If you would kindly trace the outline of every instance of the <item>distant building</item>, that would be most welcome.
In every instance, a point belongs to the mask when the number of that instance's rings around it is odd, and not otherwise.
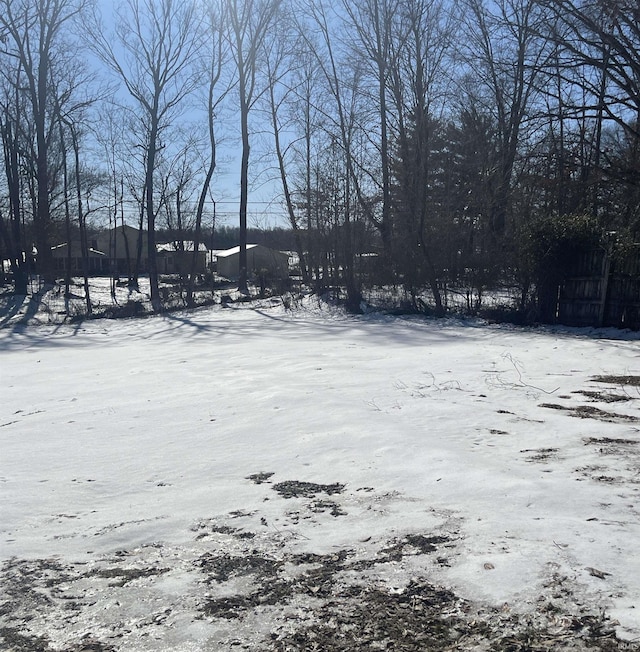
[[[141,251],[138,273],[148,273],[148,246],[147,233],[127,225],[103,231],[90,240],[88,252],[88,273],[99,274],[129,275],[135,271],[139,246]],[[156,245],[158,272],[162,274],[189,274],[191,270],[192,253],[194,246],[194,241],[183,241],[180,247],[179,241]],[[64,272],[69,258],[67,242],[51,247],[56,272]],[[83,270],[82,265],[81,247],[79,241],[71,241],[71,273],[81,274]],[[196,273],[201,274],[207,270],[207,247],[201,242],[198,247]]]
[[[80,243],[72,241],[70,249],[67,242],[56,245],[51,248],[54,270],[59,273],[64,273],[67,267],[67,261],[70,261],[70,272],[77,275],[83,273],[83,268],[81,248]],[[88,248],[87,257],[87,272],[93,275],[97,274],[108,273],[109,269],[109,260],[106,253],[92,246]]]
[[[139,230],[128,225],[123,225],[109,230],[101,231],[96,240],[96,248],[107,253],[111,265],[110,271],[115,274],[128,274],[135,269],[138,249],[138,243],[140,239],[141,252],[139,272],[144,273],[148,271],[148,245],[147,232]]]
[[[182,249],[177,241],[171,242],[157,245],[157,262],[158,272],[162,274],[180,274],[185,275],[190,273],[195,242],[191,241],[182,241]],[[197,256],[196,273],[203,273],[206,271],[207,249],[203,243],[199,243]]]
[[[289,257],[286,253],[255,244],[247,244],[247,274],[249,278],[254,277],[269,276],[273,278],[287,278],[289,274]],[[219,276],[234,280],[239,278],[239,257],[240,247],[237,246],[226,250],[219,250],[214,253],[214,257],[217,264],[216,270]]]

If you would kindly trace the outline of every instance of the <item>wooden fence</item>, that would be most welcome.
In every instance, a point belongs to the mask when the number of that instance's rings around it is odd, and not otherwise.
[[[603,248],[579,252],[573,259],[570,271],[558,287],[556,321],[565,325],[627,328],[640,331],[640,246],[636,246],[623,253],[613,253]]]

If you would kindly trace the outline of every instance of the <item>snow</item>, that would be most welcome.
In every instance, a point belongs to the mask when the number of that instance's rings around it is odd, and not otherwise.
[[[172,618],[162,644],[128,635],[126,649],[203,649],[204,641],[230,641],[238,625],[189,618],[204,589],[192,562],[221,540],[193,534],[213,522],[255,531],[261,544],[283,543],[298,552],[324,553],[349,548],[364,556],[385,541],[414,532],[445,534],[453,541],[446,565],[420,559],[371,576],[400,588],[418,573],[470,600],[527,612],[560,584],[577,603],[605,609],[623,639],[640,639],[640,463],[640,388],[593,382],[596,375],[640,375],[639,334],[600,330],[493,326],[474,321],[403,318],[372,314],[353,318],[318,303],[290,313],[277,301],[232,308],[219,307],[134,320],[97,320],[68,325],[12,326],[0,330],[0,375],[4,394],[0,406],[0,560],[45,559],[91,567],[118,553],[172,569],[117,600],[108,591],[94,587],[94,601],[71,626],[79,636],[127,619]],[[276,482],[344,483],[344,493],[332,497],[344,514],[307,514],[299,501],[287,500],[272,490]],[[44,619],[33,624],[56,642],[69,633]],[[627,400],[614,403],[591,402],[581,391],[623,395]],[[613,416],[578,418],[568,408],[595,406]],[[257,641],[276,615],[265,614],[263,623],[249,622]],[[275,474],[262,484],[247,479],[260,472]],[[167,603],[174,609],[172,616],[161,616]]]
[[[240,251],[240,246],[236,246],[223,250],[215,250],[214,253],[216,257],[222,258],[227,257],[238,254]],[[257,247],[259,245],[253,244],[247,244],[246,247],[247,250]]]

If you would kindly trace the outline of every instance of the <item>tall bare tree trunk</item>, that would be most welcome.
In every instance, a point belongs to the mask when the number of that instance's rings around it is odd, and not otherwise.
[[[239,292],[248,293],[248,276],[246,246],[247,242],[247,223],[248,177],[250,154],[249,113],[256,99],[256,87],[260,64],[259,57],[282,0],[226,0],[225,7],[232,31],[231,48],[235,60],[238,82],[242,147],[240,176],[239,235],[240,242],[239,263]]]
[[[144,136],[139,138],[144,172],[144,184],[141,214],[147,221],[147,255],[152,307],[156,312],[162,310],[162,300],[159,292],[156,244],[155,178],[159,152],[166,144],[161,137],[169,126],[170,117],[174,117],[186,96],[197,86],[198,80],[193,65],[200,46],[200,27],[195,11],[195,4],[189,0],[178,2],[171,0],[125,0],[130,16],[120,15],[115,28],[121,50],[116,51],[101,25],[95,24],[89,28],[94,51],[121,79],[139,111],[139,123]]]
[[[84,287],[87,315],[92,315],[92,307],[90,295],[88,264],[88,246],[86,224],[86,219],[83,208],[80,163],[79,148],[79,144],[76,130],[73,125],[69,125],[72,137],[72,143],[74,154],[76,195],[80,236],[81,255]]]

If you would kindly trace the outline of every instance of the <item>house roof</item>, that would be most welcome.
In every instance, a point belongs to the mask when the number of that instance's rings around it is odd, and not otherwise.
[[[67,248],[68,244],[69,243],[65,242],[51,247],[51,251],[55,253]],[[87,252],[91,255],[100,256],[106,256],[106,253],[96,249],[89,247]],[[80,243],[72,243],[72,251],[78,248],[78,254],[80,251]]]
[[[157,252],[175,252],[180,251],[175,241],[171,241],[173,242],[158,244],[157,247]],[[184,251],[191,252],[194,250],[194,241],[183,241]],[[198,251],[206,252],[207,250],[205,243],[199,243],[198,247]]]
[[[229,249],[223,250],[216,250],[215,255],[222,258],[238,254],[240,250],[240,246],[236,246]],[[257,247],[259,245],[253,244],[247,244],[246,247],[247,250]]]

